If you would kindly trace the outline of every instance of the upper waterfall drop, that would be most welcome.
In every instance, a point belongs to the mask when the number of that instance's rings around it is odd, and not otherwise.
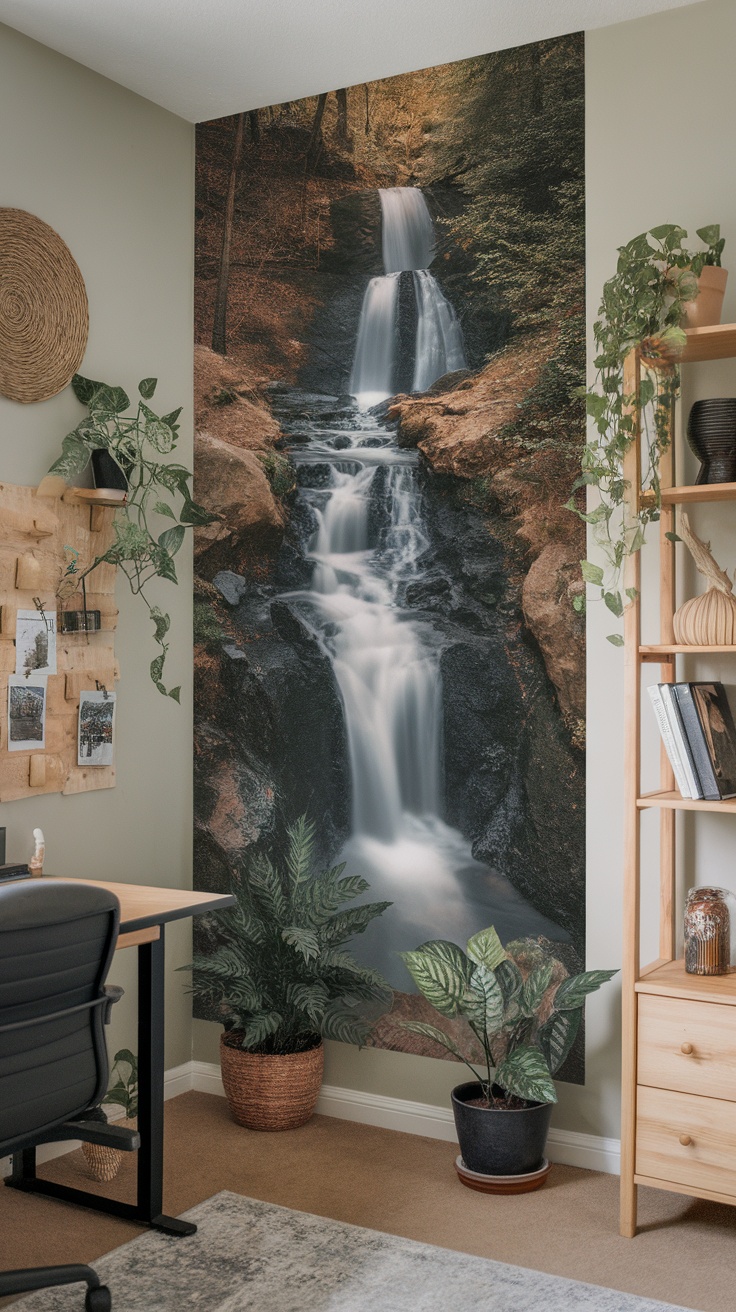
[[[379,190],[382,218],[382,251],[385,274],[428,269],[435,255],[435,238],[433,222],[422,191],[415,187],[394,187]]]
[[[382,219],[382,251],[385,274],[371,279],[365,292],[349,388],[363,410],[394,394],[398,351],[399,278],[403,272],[412,272],[417,314],[412,391],[423,391],[444,374],[466,366],[461,325],[453,308],[429,269],[436,251],[434,225],[422,191],[415,186],[379,189]]]

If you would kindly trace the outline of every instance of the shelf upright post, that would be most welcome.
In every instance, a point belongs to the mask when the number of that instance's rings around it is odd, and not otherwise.
[[[663,807],[660,811],[660,891],[659,958],[664,961],[673,960],[675,956],[675,916],[674,911],[676,888],[676,810]],[[667,535],[675,532],[675,506],[671,503],[661,506],[659,543],[660,595],[660,644],[674,644],[673,616],[676,606],[675,567],[675,542]],[[669,443],[660,456],[660,485],[662,489],[674,486],[675,409],[673,401],[668,415]],[[675,791],[675,778],[663,742],[660,745],[660,790]],[[667,683],[676,682],[676,657],[672,654],[663,659],[660,670],[660,681]],[[664,369],[672,371],[673,365],[665,365]]]
[[[623,1236],[634,1237],[637,1224],[637,1188],[634,1181],[635,1170],[637,1001],[635,989],[640,967],[640,818],[637,800],[640,793],[640,717],[641,671],[639,647],[641,634],[641,553],[637,551],[625,557],[624,588],[634,593],[624,609],[624,849],[622,995],[622,1077],[620,1229]],[[641,375],[641,361],[638,349],[633,349],[624,361],[623,384],[625,410],[633,419],[633,436],[623,460],[623,474],[626,485],[624,512],[629,522],[639,509],[641,493],[641,442],[639,398]]]

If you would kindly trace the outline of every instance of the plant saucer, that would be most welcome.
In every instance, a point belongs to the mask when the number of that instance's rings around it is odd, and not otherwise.
[[[548,1160],[543,1158],[541,1166],[536,1170],[528,1173],[508,1175],[498,1175],[475,1172],[466,1167],[460,1154],[455,1161],[455,1168],[461,1183],[467,1187],[480,1192],[495,1194],[515,1194],[533,1191],[539,1188],[545,1181],[551,1168]]]

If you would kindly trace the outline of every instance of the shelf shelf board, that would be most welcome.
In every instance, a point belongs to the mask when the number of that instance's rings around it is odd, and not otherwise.
[[[715,483],[667,488],[661,489],[661,502],[663,506],[679,504],[688,504],[702,502],[719,502],[736,500],[736,483]],[[643,490],[640,497],[641,503],[645,506],[654,504],[654,493],[648,490]]]
[[[736,1006],[736,970],[731,970],[728,975],[714,976],[705,976],[686,974],[684,960],[680,959],[673,961],[657,961],[644,968],[640,973],[641,977],[635,985],[636,992],[681,997],[699,1001],[720,1002]]]
[[[702,799],[683,798],[678,791],[657,791],[648,793],[637,799],[637,805],[638,809],[659,808],[681,810],[703,811],[736,813],[736,798],[713,801]]]
[[[736,356],[736,324],[724,324],[686,330],[687,342],[680,359],[684,363],[732,358]]]
[[[716,654],[736,654],[736,645],[689,645],[672,643],[674,644],[644,644],[639,646],[639,652],[642,656],[655,658],[661,656],[666,657],[671,655]]]

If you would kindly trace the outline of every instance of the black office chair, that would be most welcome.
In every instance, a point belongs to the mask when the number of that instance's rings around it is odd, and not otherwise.
[[[104,986],[117,940],[120,907],[116,896],[96,886],[59,880],[43,879],[0,885],[0,1157],[13,1153],[16,1167],[25,1153],[34,1156],[37,1144],[78,1139],[131,1151],[140,1146],[138,1133],[108,1124],[100,1105],[108,1086],[108,1063],[104,1027],[123,990]],[[111,1295],[90,1266],[69,1265],[0,1272],[0,1296],[86,1281],[85,1312],[111,1312]]]

